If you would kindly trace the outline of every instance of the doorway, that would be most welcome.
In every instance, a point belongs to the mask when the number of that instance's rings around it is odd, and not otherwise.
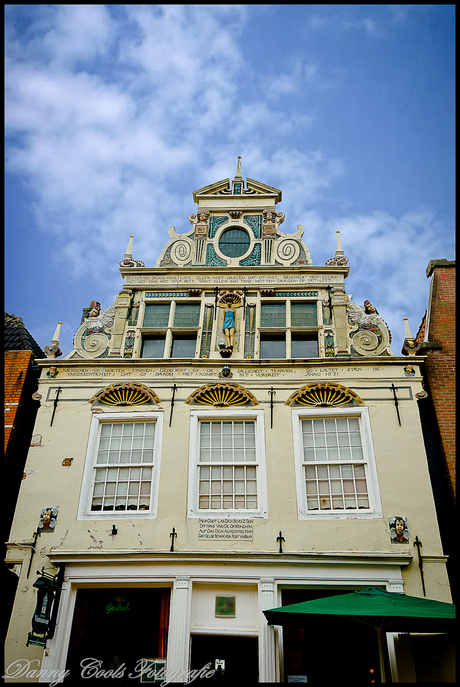
[[[66,667],[70,672],[68,681],[100,684],[109,682],[126,684],[133,681],[129,676],[138,676],[133,682],[139,682],[140,660],[166,658],[170,592],[170,588],[105,588],[79,589],[77,594]],[[97,676],[96,667],[100,661],[99,671],[104,671]]]
[[[248,636],[205,635],[191,635],[191,670],[199,670],[210,663],[208,670],[216,670],[213,676],[208,678],[203,678],[203,684],[212,685],[236,685],[240,683],[256,684],[258,680],[258,637]]]
[[[361,684],[369,684],[380,683],[379,656],[376,631],[368,626],[329,616],[311,615],[306,619],[303,627],[283,626],[284,682],[306,682],[319,685],[340,683]],[[282,590],[282,605],[288,605],[347,592],[343,590]],[[390,675],[388,664],[385,671]]]

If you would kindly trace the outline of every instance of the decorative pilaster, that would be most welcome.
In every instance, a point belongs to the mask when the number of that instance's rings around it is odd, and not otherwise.
[[[190,622],[189,616],[190,610],[190,600],[191,586],[189,577],[179,577],[175,580],[172,594],[170,616],[167,658],[167,671],[182,671],[178,673],[177,682],[185,682],[187,679],[187,673],[189,666]]]
[[[337,355],[349,355],[348,345],[347,316],[347,309],[346,309],[348,301],[344,285],[333,286],[331,290],[331,302],[333,313],[333,319],[335,326],[337,351]]]
[[[275,601],[275,584],[273,578],[261,578],[260,582],[259,595],[260,600],[259,607],[259,622],[260,626],[259,635],[259,682],[277,682],[276,650],[277,639],[275,627],[267,624],[267,621],[262,611],[273,608],[277,605]]]

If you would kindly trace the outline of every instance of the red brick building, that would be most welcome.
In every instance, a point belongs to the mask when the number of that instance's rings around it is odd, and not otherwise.
[[[427,278],[431,277],[430,292],[428,307],[416,338],[421,344],[420,352],[426,354],[425,375],[433,402],[441,439],[448,477],[454,498],[456,497],[455,407],[455,336],[456,332],[455,309],[455,261],[443,260],[431,260],[426,270]]]
[[[19,317],[5,313],[4,322],[4,400],[5,404],[4,425],[4,481],[5,489],[2,503],[3,509],[2,542],[7,541],[14,513],[17,497],[23,474],[25,462],[31,441],[36,416],[40,403],[32,398],[38,387],[39,368],[35,363],[36,358],[46,358],[45,354],[24,326],[23,320]],[[4,581],[8,589],[14,586],[14,576],[8,574]],[[4,618],[8,619],[10,613],[5,613]]]
[[[455,513],[456,486],[455,419],[455,261],[442,260],[430,260],[426,273],[431,280],[428,307],[416,336],[416,345],[419,346],[418,353],[427,357],[423,368],[424,386],[428,396],[418,402],[433,492],[444,552],[449,558],[447,565],[454,602],[456,598],[457,583]]]

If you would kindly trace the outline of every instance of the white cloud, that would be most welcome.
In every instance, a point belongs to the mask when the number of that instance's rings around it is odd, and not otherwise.
[[[429,261],[434,258],[445,257],[446,241],[442,232],[444,228],[430,211],[407,212],[398,218],[386,212],[376,211],[371,214],[337,217],[324,221],[316,212],[311,212],[303,223],[305,227],[304,240],[309,248],[314,263],[318,263],[318,257],[324,254],[325,242],[331,248],[329,257],[334,257],[336,231],[339,230],[344,253],[349,259],[350,272],[347,282],[347,290],[354,296],[354,301],[360,303],[369,298],[390,327],[394,341],[393,352],[399,355],[404,337],[403,317],[411,315],[410,323],[412,334],[416,334],[427,305],[428,279],[424,288],[424,273]]]

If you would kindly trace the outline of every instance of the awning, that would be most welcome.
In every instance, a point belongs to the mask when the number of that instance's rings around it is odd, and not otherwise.
[[[422,633],[453,632],[456,608],[454,604],[410,596],[403,593],[388,592],[375,586],[345,594],[316,599],[263,611],[269,625],[309,627],[309,615],[326,615],[368,625],[376,629],[379,635],[379,646],[382,681],[385,681],[381,632],[413,632]]]

